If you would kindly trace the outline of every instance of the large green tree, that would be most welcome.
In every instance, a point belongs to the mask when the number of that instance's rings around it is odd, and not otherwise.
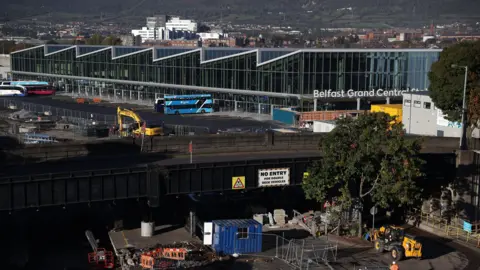
[[[419,141],[404,137],[402,124],[392,122],[394,118],[384,113],[361,114],[357,119],[349,118],[341,119],[337,122],[337,126],[322,140],[320,147],[323,156],[322,160],[309,169],[309,176],[303,181],[303,187],[307,198],[322,202],[329,196],[337,196],[341,206],[346,209],[358,202],[364,208],[374,205],[384,208],[411,204],[419,198],[420,192],[416,185],[416,180],[421,174],[420,167],[423,161],[418,155],[421,148]],[[359,235],[361,232],[362,218],[360,213],[359,220]]]
[[[466,95],[468,110],[468,116],[467,118],[469,125],[478,126],[480,118],[480,106],[479,102],[480,94],[480,85],[479,81],[480,71],[480,41],[468,41],[462,42],[446,48],[441,52],[439,60],[432,65],[431,70],[428,75],[430,81],[430,85],[429,89],[431,97],[436,107],[440,108],[444,113],[448,115],[448,119],[452,121],[460,121],[462,112],[462,105],[464,82],[465,69],[461,68],[463,66],[468,66],[468,72],[467,91]],[[458,65],[457,69],[451,66]]]

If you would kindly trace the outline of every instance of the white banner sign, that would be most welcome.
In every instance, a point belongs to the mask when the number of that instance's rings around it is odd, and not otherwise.
[[[428,91],[424,90],[412,88],[413,89],[409,89],[399,90],[398,89],[388,90],[381,89],[365,91],[357,91],[352,89],[348,90],[341,90],[337,91],[331,90],[314,90],[313,94],[314,98],[346,98],[379,97],[400,97],[403,93],[418,92]]]
[[[289,185],[290,183],[290,168],[275,168],[273,169],[262,169],[258,170],[258,186],[261,187],[284,186]]]

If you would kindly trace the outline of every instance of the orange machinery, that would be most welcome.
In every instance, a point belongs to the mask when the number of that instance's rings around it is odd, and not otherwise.
[[[99,269],[114,269],[115,264],[114,263],[114,259],[113,252],[107,250],[103,248],[99,248],[96,240],[92,232],[87,230],[85,233],[88,240],[92,248],[93,252],[89,253],[88,256],[88,262],[93,265],[94,265]]]

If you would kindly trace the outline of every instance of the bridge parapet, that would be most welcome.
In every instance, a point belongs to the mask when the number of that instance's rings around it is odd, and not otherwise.
[[[189,143],[192,142],[194,153],[204,154],[248,152],[293,151],[301,151],[318,149],[321,141],[325,134],[314,133],[310,134],[281,134],[267,133],[263,134],[212,135],[177,137],[157,137],[144,140],[142,149],[140,139],[124,139],[77,143],[70,143],[50,145],[35,145],[19,146],[15,149],[4,151],[4,164],[19,164],[88,156],[107,157],[137,154],[141,152],[161,153],[182,155],[189,153]],[[458,138],[422,137],[422,153],[451,153],[458,149]],[[480,145],[477,140],[472,140],[472,145]]]

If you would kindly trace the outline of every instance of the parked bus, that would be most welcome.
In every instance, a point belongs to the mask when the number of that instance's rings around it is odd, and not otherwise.
[[[23,85],[27,90],[27,94],[30,95],[54,95],[56,91],[54,87],[51,85]]]
[[[49,83],[44,81],[2,81],[1,80],[0,85],[23,85],[21,86],[30,85],[49,85]]]
[[[0,85],[0,96],[4,96],[17,97],[15,96],[23,97],[27,95],[28,94],[27,90],[24,86],[16,85]]]
[[[155,101],[155,111],[164,113],[165,114],[190,114],[205,113],[209,113],[213,112],[213,100],[211,94],[200,94],[198,95],[186,95],[164,96],[164,98],[160,98]]]
[[[14,86],[20,85],[26,87],[28,96],[29,95],[54,95],[56,91],[55,92],[55,88],[52,85],[47,82],[43,81],[5,81],[0,83],[2,83],[2,85],[16,85]]]

